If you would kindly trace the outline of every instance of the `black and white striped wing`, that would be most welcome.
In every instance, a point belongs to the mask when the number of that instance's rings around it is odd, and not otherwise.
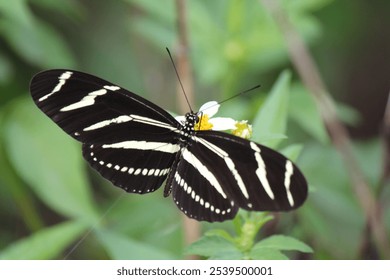
[[[211,222],[218,221],[222,221],[234,218],[239,208],[230,197],[228,197],[224,191],[217,174],[213,173],[213,169],[209,167],[214,164],[213,157],[207,154],[207,150],[194,143],[192,145],[184,148],[182,152],[178,167],[174,175],[172,183],[172,193],[173,199],[179,209],[189,217],[201,221],[207,221]]]
[[[180,146],[175,139],[180,124],[170,115],[159,107],[135,94],[94,76],[71,70],[50,70],[39,73],[32,78],[30,89],[33,99],[37,106],[59,126],[71,136],[83,143],[83,156],[102,176],[129,192],[144,193],[153,191],[160,187],[169,172]]]
[[[182,125],[166,111],[137,95],[92,75],[70,70],[50,70],[37,74],[31,81],[30,90],[36,105],[59,126],[70,135],[82,143],[83,156],[101,175],[126,191],[141,194],[151,192],[159,188],[168,175],[165,192],[167,196],[171,191],[177,207],[191,218],[213,222],[231,219],[235,216],[239,208],[258,211],[287,211],[300,207],[307,197],[307,183],[299,169],[289,160],[277,152],[253,142],[225,133],[214,131],[194,131],[195,113],[186,114],[186,122]]]
[[[173,183],[172,194],[177,205],[186,214],[199,220],[214,221],[223,221],[234,216],[238,208],[259,211],[287,211],[299,207],[305,200],[307,196],[307,182],[298,168],[289,160],[277,152],[254,142],[221,132],[213,131],[198,131],[193,138],[191,145],[184,149]],[[182,174],[186,174],[185,178]]]

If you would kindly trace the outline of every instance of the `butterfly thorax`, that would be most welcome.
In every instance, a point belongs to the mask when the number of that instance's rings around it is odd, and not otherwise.
[[[183,125],[181,125],[180,130],[180,139],[179,137],[180,144],[182,149],[189,146],[191,143],[190,139],[195,132],[195,125],[199,120],[198,116],[196,113],[190,112],[185,114],[185,121]],[[174,161],[175,162],[171,165],[173,166],[167,178],[166,183],[164,189],[164,197],[166,197],[170,195],[172,190],[172,187],[173,177],[180,163],[181,153],[181,151],[176,154]]]
[[[181,131],[180,142],[181,142],[183,146],[187,146],[189,143],[189,141],[188,141],[193,134],[194,134],[195,130],[194,128],[196,123],[198,122],[198,117],[196,113],[190,112],[185,114],[185,122],[183,126],[182,125],[180,129]]]

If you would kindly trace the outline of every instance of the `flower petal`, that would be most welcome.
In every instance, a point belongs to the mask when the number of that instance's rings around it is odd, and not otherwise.
[[[237,122],[234,119],[225,117],[217,117],[209,120],[209,122],[213,125],[212,130],[221,131],[225,130],[229,130],[236,129],[235,123]]]
[[[211,117],[217,113],[220,106],[217,101],[209,101],[202,105],[199,110],[199,114],[206,114],[210,117]]]
[[[236,122],[235,127],[236,125],[236,129],[232,131],[232,135],[233,134],[242,138],[248,139],[251,138],[252,134],[252,125],[248,124],[248,122],[247,120],[244,120]]]

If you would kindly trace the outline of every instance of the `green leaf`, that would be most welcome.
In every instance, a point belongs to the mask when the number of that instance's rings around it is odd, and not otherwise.
[[[271,135],[285,135],[286,128],[289,94],[290,93],[289,89],[291,74],[289,71],[285,70],[280,75],[273,87],[268,97],[261,108],[258,112],[253,122],[253,140],[263,143],[264,136]],[[268,140],[265,144],[271,147],[276,147],[283,138],[279,137],[273,140]]]
[[[87,6],[83,5],[80,1],[74,0],[61,1],[43,0],[33,0],[33,4],[40,7],[41,9],[45,9],[46,14],[60,13],[64,18],[70,18],[77,20],[85,19],[87,15]]]
[[[305,146],[305,151],[300,158],[300,165],[307,175],[307,180],[312,183],[310,189],[315,187],[315,191],[310,193],[310,198],[305,202],[305,206],[299,210],[301,228],[305,231],[307,236],[311,236],[311,241],[316,244],[316,251],[315,253],[317,258],[327,258],[350,259],[356,257],[359,253],[359,241],[361,237],[360,233],[364,230],[365,222],[361,207],[359,206],[352,188],[349,188],[350,182],[346,168],[342,161],[340,161],[340,156],[336,150],[328,145],[322,145],[315,142]],[[378,150],[372,150],[365,155],[361,155],[364,163],[371,167],[364,172],[374,169],[380,165],[379,158],[382,152],[378,145]],[[318,162],[318,155],[321,155],[321,160]],[[319,164],[312,164],[316,162]],[[322,255],[324,252],[326,256]]]
[[[294,145],[290,145],[287,147],[282,149],[281,153],[289,159],[293,161],[296,161],[299,156],[300,155],[303,148],[303,145],[301,144],[292,144]]]
[[[28,8],[27,1],[25,0],[16,0],[12,1],[0,1],[0,10],[3,15],[7,18],[12,19],[16,21],[27,25],[31,23],[32,17],[30,12]]]
[[[269,248],[253,248],[249,254],[249,258],[253,260],[286,260],[289,258],[281,252],[280,251],[280,250]]]
[[[158,5],[155,4],[155,1],[146,0],[124,0],[132,5],[137,6],[138,9],[145,11],[148,16],[146,17],[139,17],[132,19],[129,23],[129,27],[142,36],[148,39],[152,43],[157,46],[171,46],[175,43],[176,33],[172,31],[174,30],[173,26],[175,23],[173,19],[175,18],[174,11],[174,2],[165,2],[165,8],[163,9]]]
[[[309,246],[302,242],[292,237],[281,235],[274,235],[260,241],[254,246],[252,250],[261,250],[265,248],[277,250],[294,250],[306,253],[312,253],[313,251]]]
[[[216,236],[221,237],[232,243],[236,242],[235,241],[234,237],[231,236],[226,230],[220,229],[213,229],[206,232],[205,235],[210,236]]]
[[[110,210],[105,217],[106,224],[110,224],[109,231],[125,233],[138,242],[142,242],[173,253],[177,256],[182,255],[183,246],[182,242],[178,242],[182,237],[182,231],[179,217],[180,213],[170,200],[162,199],[162,188],[154,193],[144,196],[140,196],[128,194],[117,188],[107,186],[107,190],[116,194],[121,197]],[[102,207],[106,209],[113,203],[108,200]],[[160,216],[156,220],[156,213]]]
[[[29,24],[11,19],[0,19],[0,31],[8,42],[17,53],[27,61],[43,68],[63,67],[64,68],[74,68],[76,63],[65,41],[53,27],[32,17]]]
[[[334,0],[303,0],[295,1],[283,0],[282,2],[284,7],[290,10],[291,11],[302,13],[306,13],[310,11],[315,11],[319,10]]]
[[[362,117],[357,109],[354,108],[346,104],[338,102],[336,105],[337,114],[341,121],[351,126],[356,126],[362,121]]]
[[[26,188],[24,183],[15,171],[9,160],[4,144],[3,134],[0,134],[0,202],[1,206],[10,211],[15,206],[18,211],[17,215],[21,218],[30,231],[35,231],[43,227],[43,222],[38,212],[39,212],[34,202],[34,198],[31,196],[31,192]],[[0,131],[4,131],[4,123],[6,110],[2,110],[0,113]]]
[[[359,224],[364,221],[361,210],[354,196],[354,191],[349,187],[350,181],[346,167],[340,159],[340,156],[334,147],[326,146],[314,143],[305,146],[305,150],[300,159],[300,165],[307,173],[308,181],[316,182],[316,192],[310,200],[314,199],[310,202],[315,202],[315,208],[325,210],[328,214],[332,212],[331,216],[322,217],[322,221],[333,221],[338,220],[337,227],[346,223],[355,223]],[[372,150],[360,154],[362,160],[374,170],[379,174],[380,162],[378,159],[383,152],[381,150],[380,141],[377,141]],[[321,155],[321,161],[316,164],[312,163],[318,160],[318,155]],[[338,229],[331,226],[330,229],[335,234]],[[363,151],[364,147],[359,147],[359,152]],[[356,220],[351,220],[354,215]],[[345,238],[348,240],[351,238]]]
[[[289,113],[292,119],[296,122],[308,133],[316,139],[323,144],[329,143],[329,137],[324,124],[322,120],[321,116],[314,101],[307,91],[303,86],[299,84],[295,84],[292,88],[292,92],[290,100]]]
[[[0,85],[5,83],[10,82],[11,79],[14,73],[12,72],[14,71],[13,64],[11,61],[11,59],[4,54],[5,53],[0,52]]]
[[[208,257],[211,259],[242,259],[243,255],[239,249],[233,243],[222,237],[214,235],[210,236],[203,236],[197,241],[188,246],[185,251],[185,254],[193,254]]]
[[[10,245],[0,252],[0,259],[5,260],[38,260],[53,259],[59,256],[63,250],[69,246],[73,242],[85,231],[87,225],[76,221],[70,221],[47,228],[41,230],[33,234]]]
[[[11,162],[19,174],[31,187],[39,197],[43,201],[53,209],[62,214],[69,217],[75,217],[88,219],[96,219],[97,215],[96,211],[91,199],[92,198],[85,172],[85,166],[81,154],[81,147],[60,129],[33,105],[33,101],[29,99],[20,99],[9,106],[10,111],[7,115],[4,132],[4,137],[6,149]]]
[[[105,230],[98,230],[96,234],[99,239],[101,243],[105,248],[112,259],[121,260],[141,260],[172,259],[176,259],[177,257],[169,252],[145,243],[140,242],[118,233]]]

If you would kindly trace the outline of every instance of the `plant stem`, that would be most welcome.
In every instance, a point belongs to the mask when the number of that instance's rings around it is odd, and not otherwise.
[[[178,17],[177,26],[178,24],[179,40],[176,51],[177,57],[177,69],[188,99],[190,104],[194,104],[193,85],[192,73],[188,52],[189,47],[187,30],[186,4],[185,0],[176,0],[177,13]],[[199,239],[201,230],[200,223],[183,215],[183,223],[184,239],[185,245],[189,245]],[[188,111],[188,105],[181,87],[178,82],[177,89],[177,98],[180,110],[183,114]],[[197,256],[188,256],[189,259],[197,259]]]

